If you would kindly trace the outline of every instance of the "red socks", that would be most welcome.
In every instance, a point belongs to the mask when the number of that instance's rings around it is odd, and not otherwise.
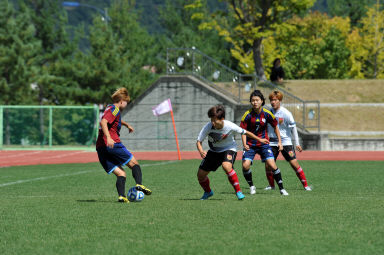
[[[239,191],[241,191],[240,188],[238,177],[235,171],[232,169],[233,170],[228,173],[227,174],[229,182],[231,183],[234,188],[236,193]]]
[[[206,192],[210,192],[211,190],[210,185],[210,181],[208,177],[208,176],[205,178],[206,179],[200,182],[199,180],[199,183],[203,189],[205,193]]]
[[[273,172],[271,171],[266,171],[266,176],[270,187],[274,188],[275,184],[274,186],[274,181]]]
[[[299,167],[296,171],[295,170],[297,176],[305,188],[306,187],[308,186],[306,178],[304,172],[300,166]]]

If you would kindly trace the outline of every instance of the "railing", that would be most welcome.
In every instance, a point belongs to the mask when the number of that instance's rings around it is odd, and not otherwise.
[[[224,94],[233,98],[240,104],[249,104],[249,96],[253,89],[259,89],[267,99],[272,91],[278,89],[284,93],[283,106],[292,112],[298,127],[307,130],[315,130],[320,131],[320,101],[305,101],[293,95],[282,88],[277,86],[269,81],[259,79],[256,75],[248,74],[242,74],[222,64],[195,48],[167,48],[167,60],[166,73],[169,75],[178,75],[182,74],[195,76],[206,82],[211,86]]]

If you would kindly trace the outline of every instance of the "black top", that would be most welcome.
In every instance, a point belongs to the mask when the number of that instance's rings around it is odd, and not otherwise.
[[[285,74],[283,69],[280,65],[279,67],[272,67],[270,76],[270,80],[274,82],[274,81],[278,81],[278,78],[282,78],[284,79]]]

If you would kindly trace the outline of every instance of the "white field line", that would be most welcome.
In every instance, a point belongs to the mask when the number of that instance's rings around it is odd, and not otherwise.
[[[94,172],[94,170],[90,170],[88,171],[84,171],[73,173],[57,175],[53,176],[41,177],[31,179],[21,180],[16,181],[12,182],[4,183],[0,184],[0,188],[3,187],[18,184],[29,182],[44,180],[63,177],[79,175],[88,173],[93,172]],[[163,162],[151,164],[144,164],[140,166],[142,166],[151,167],[149,166],[163,165],[175,163],[178,161],[165,161],[167,162]]]
[[[0,159],[3,158],[4,158],[8,159],[13,157],[18,158],[25,156],[31,156],[29,155],[39,154],[43,152],[44,151],[35,151],[33,152],[27,152],[23,153],[23,155],[18,154],[16,153],[13,155],[9,155],[8,153],[4,155],[0,154]]]

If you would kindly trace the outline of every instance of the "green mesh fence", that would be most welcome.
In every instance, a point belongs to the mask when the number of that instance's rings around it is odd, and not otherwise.
[[[35,148],[43,148],[56,149],[63,148],[68,149],[80,147],[92,147],[95,143],[98,128],[99,110],[97,106],[18,106],[0,105],[0,149]]]

